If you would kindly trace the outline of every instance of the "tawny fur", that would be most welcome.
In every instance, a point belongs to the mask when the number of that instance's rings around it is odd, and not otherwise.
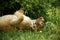
[[[42,17],[40,17],[36,19],[32,20],[30,17],[26,16],[23,14],[25,12],[23,10],[19,10],[17,11],[12,15],[7,15],[0,17],[0,30],[13,30],[17,29],[22,30],[32,30],[30,29],[35,30],[36,30],[36,31],[41,29],[43,25],[44,21],[44,18]],[[34,21],[34,25],[33,23]]]
[[[31,27],[31,19],[28,17],[24,15],[23,14],[24,19],[23,20],[18,26],[19,30],[27,30],[28,28],[28,31]]]
[[[34,30],[36,30],[37,31],[42,29],[43,27],[44,22],[44,18],[42,17],[38,17],[40,18],[35,19],[35,23],[36,25]]]
[[[20,10],[18,11],[17,11],[12,15],[5,15],[1,17],[0,18],[0,30],[15,30],[17,28],[15,26],[19,24],[23,19],[22,13],[23,14]]]
[[[43,25],[44,21],[44,18],[42,17],[40,17],[36,19],[32,20],[30,17],[26,16],[23,14],[23,18],[24,18],[22,22],[17,26],[18,29],[23,30],[31,30],[31,29],[35,31],[37,31],[41,29]],[[35,22],[35,24],[33,28],[32,22]]]

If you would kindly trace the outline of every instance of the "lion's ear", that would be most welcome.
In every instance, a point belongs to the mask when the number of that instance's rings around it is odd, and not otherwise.
[[[44,21],[44,18],[42,16],[37,19],[38,20]]]

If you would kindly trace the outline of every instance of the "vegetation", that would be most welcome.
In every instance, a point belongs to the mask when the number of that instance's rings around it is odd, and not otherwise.
[[[2,32],[4,31],[0,31],[0,40],[60,40],[60,0],[0,0],[0,4],[1,2],[0,7],[0,16],[7,14],[13,14],[16,10],[23,9],[25,11],[25,15],[29,16],[30,18],[35,19],[41,16],[43,16],[45,20],[45,23],[43,28],[42,31],[38,32],[30,31],[24,31],[26,32],[22,31],[23,32],[19,31],[9,31],[11,32],[6,31]]]

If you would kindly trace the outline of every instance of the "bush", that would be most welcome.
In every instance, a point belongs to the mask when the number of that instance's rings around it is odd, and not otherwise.
[[[24,40],[29,40],[27,39],[32,40],[60,40],[60,35],[59,37],[60,33],[60,4],[59,6],[60,2],[59,0],[0,0],[0,4],[1,2],[0,7],[0,15],[11,14],[13,14],[16,10],[21,9],[23,9],[25,11],[25,15],[29,16],[30,18],[35,19],[41,16],[43,16],[45,20],[45,22],[44,26],[42,30],[42,32],[37,32],[29,31],[23,32],[17,31],[11,32],[13,31],[7,32],[1,32],[0,35],[0,40],[2,38],[4,40],[21,40],[19,39]]]
[[[45,4],[44,0],[43,1],[41,0],[29,0],[31,1],[27,0],[25,0],[21,3],[21,7],[24,11],[25,9],[25,14],[33,19],[35,19],[41,16],[43,16],[45,19],[45,21],[48,15],[46,13],[46,7],[44,6],[47,6],[43,4]]]

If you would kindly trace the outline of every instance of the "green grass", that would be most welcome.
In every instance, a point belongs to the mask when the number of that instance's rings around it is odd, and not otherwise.
[[[56,12],[55,17],[54,14],[51,13],[51,12],[48,12],[49,13],[49,18],[50,20],[49,20],[44,24],[44,27],[43,27],[42,32],[39,31],[39,32],[35,32],[35,31],[4,31],[4,32],[3,31],[0,31],[0,40],[60,40],[60,9],[59,8],[56,8],[56,11],[55,12]],[[50,13],[51,13],[51,14]]]
[[[2,32],[1,30],[0,36],[1,34],[0,39],[1,40],[60,40],[60,35],[59,37],[60,33],[59,35],[60,31],[59,26],[56,25],[51,22],[46,22],[43,29],[42,28],[42,32],[38,31],[39,32],[31,31],[6,31]]]

